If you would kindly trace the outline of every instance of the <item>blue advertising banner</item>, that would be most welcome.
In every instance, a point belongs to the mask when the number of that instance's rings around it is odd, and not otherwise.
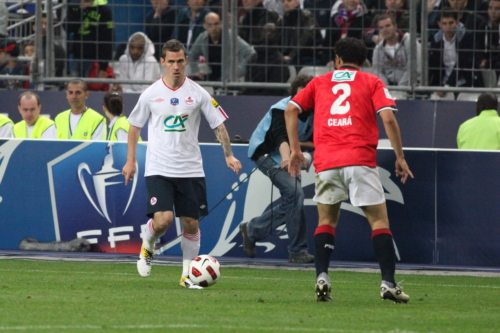
[[[146,149],[146,143],[139,144],[137,153],[138,176],[126,187],[121,172],[126,159],[126,143],[23,140],[0,140],[0,249],[15,250],[23,238],[31,237],[43,242],[71,240],[78,237],[85,238],[91,242],[93,251],[128,253],[138,253],[146,221],[146,189],[143,175]],[[390,149],[379,149],[377,161],[380,176],[385,192],[391,227],[401,261],[407,263],[500,266],[500,243],[496,241],[499,230],[498,217],[500,212],[495,200],[499,198],[500,182],[491,166],[500,164],[500,155],[496,152],[473,152],[407,149],[404,154],[415,176],[403,185],[394,174],[394,152]],[[226,165],[221,148],[218,144],[203,144],[201,148],[204,161],[210,214],[200,221],[202,240],[200,253],[222,256],[244,257],[238,225],[242,222],[249,221],[280,201],[279,191],[271,186],[269,179],[258,170],[254,172],[255,164],[247,158],[247,145],[233,145],[234,154],[243,164],[241,175],[235,175]],[[347,201],[342,203],[333,260],[374,261],[370,229],[361,209]],[[283,226],[257,244],[257,255],[261,258],[287,258],[288,234]],[[310,251],[313,252],[313,235],[317,222],[317,212],[314,201],[314,167],[302,174]],[[181,254],[180,245],[181,225],[177,218],[166,234],[159,240],[157,253]]]

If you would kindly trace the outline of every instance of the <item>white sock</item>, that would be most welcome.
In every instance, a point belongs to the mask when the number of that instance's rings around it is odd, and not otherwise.
[[[198,229],[198,233],[194,234],[187,234],[183,230],[181,240],[181,248],[183,255],[183,265],[182,276],[188,276],[189,266],[191,262],[194,257],[198,256],[200,247],[200,238],[201,233]]]
[[[153,225],[153,221],[151,218],[147,223],[147,227],[145,231],[145,236],[143,239],[143,244],[145,248],[149,251],[153,251],[155,248],[155,244],[159,237],[160,237],[164,234],[159,234],[154,231]]]

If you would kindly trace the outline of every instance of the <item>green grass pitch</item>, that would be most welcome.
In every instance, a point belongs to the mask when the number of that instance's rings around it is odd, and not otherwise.
[[[314,271],[223,267],[221,280],[212,287],[202,290],[185,290],[178,287],[181,270],[179,266],[154,266],[150,277],[142,278],[137,274],[135,265],[123,263],[53,262],[2,259],[0,263],[0,332],[211,332],[328,332],[349,333],[500,332],[500,279],[464,276],[397,275],[398,281],[404,280],[402,285],[411,298],[409,304],[395,304],[389,301],[381,301],[378,294],[380,274],[335,271],[331,273],[334,302],[316,303],[314,292]]]

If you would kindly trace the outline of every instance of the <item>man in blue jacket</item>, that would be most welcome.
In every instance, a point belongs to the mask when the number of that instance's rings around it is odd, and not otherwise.
[[[292,97],[312,80],[311,76],[300,75],[295,78],[290,87],[290,96],[281,100],[270,108],[253,133],[249,143],[248,155],[256,164],[260,171],[264,173],[280,191],[282,202],[271,210],[265,211],[262,215],[240,224],[240,229],[243,239],[243,249],[250,258],[256,257],[256,242],[263,239],[281,225],[286,224],[289,239],[290,243],[288,247],[289,255],[289,262],[296,263],[314,263],[314,257],[308,253],[306,221],[304,210],[304,196],[300,178],[295,179],[288,174],[287,169],[290,152],[284,117],[284,110]],[[304,150],[313,150],[312,136],[313,118],[311,113],[304,113],[306,117],[299,122],[299,139]]]

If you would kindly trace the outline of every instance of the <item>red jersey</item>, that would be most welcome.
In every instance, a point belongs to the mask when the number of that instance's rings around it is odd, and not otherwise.
[[[394,101],[388,90],[380,79],[374,75],[360,71],[351,66],[345,66],[340,69],[315,78],[290,101],[297,105],[302,111],[314,109],[314,142],[315,148],[314,165],[317,172],[339,167],[359,165],[376,167],[376,151],[379,133],[376,118],[377,113],[384,109],[391,109],[397,111]]]

